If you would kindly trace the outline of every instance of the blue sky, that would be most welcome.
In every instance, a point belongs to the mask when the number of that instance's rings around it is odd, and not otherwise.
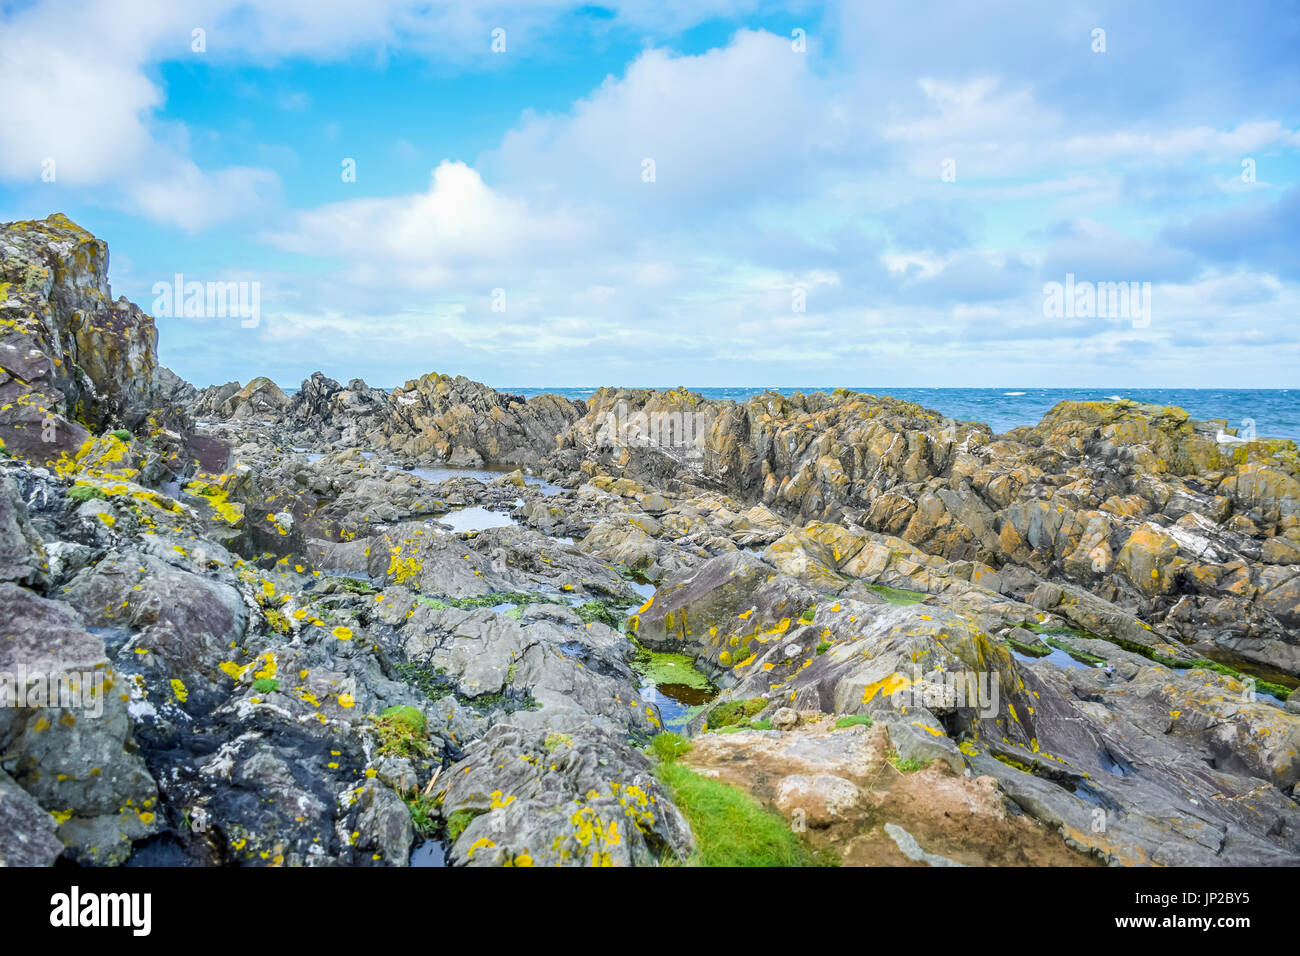
[[[299,2],[0,0],[0,79],[6,122],[0,124],[0,220],[36,218],[61,210],[110,243],[112,287],[157,315],[162,361],[197,385],[265,375],[292,386],[315,369],[388,387],[431,370],[470,376],[498,386],[840,384],[895,386],[1295,387],[1300,340],[1300,5],[1281,2],[928,3],[923,0],[768,5],[758,0],[672,0],[657,3]],[[258,283],[260,320],[159,315],[153,287],[179,273],[188,281]],[[1077,281],[1150,283],[1150,318],[1046,315],[1044,285]]]

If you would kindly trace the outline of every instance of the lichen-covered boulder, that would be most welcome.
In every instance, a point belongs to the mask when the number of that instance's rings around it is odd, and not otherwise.
[[[453,840],[449,858],[454,865],[554,866],[606,866],[655,865],[663,860],[686,860],[695,845],[688,825],[654,775],[647,757],[616,739],[578,723],[550,730],[525,731],[500,723],[467,749],[464,760],[453,769],[441,809]]]

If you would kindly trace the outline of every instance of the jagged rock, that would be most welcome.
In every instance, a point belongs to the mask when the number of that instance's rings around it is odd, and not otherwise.
[[[133,429],[141,424],[157,404],[156,330],[152,318],[123,298],[113,301],[107,279],[108,247],[60,214],[41,221],[0,225],[0,435],[9,451],[43,462],[79,446],[87,425],[97,429],[119,424]]]
[[[1258,439],[1225,451],[1215,442],[1213,425],[1191,421],[1183,410],[1125,402],[1061,402],[1037,425],[996,437],[983,425],[955,421],[910,403],[847,391],[788,396],[766,393],[739,404],[666,393],[605,390],[595,395],[549,461],[570,467],[587,458],[610,475],[716,481],[742,501],[759,501],[791,518],[860,524],[865,530],[898,538],[919,551],[955,562],[974,561],[995,574],[1024,567],[1055,585],[1072,586],[1151,624],[1166,623],[1188,642],[1209,640],[1239,656],[1300,674],[1300,657],[1295,653],[1300,615],[1300,569],[1289,560],[1300,519],[1300,462],[1294,442]],[[631,422],[660,408],[689,408],[697,429],[699,457],[678,461],[667,450],[645,449],[603,428],[622,402],[616,421]],[[835,568],[823,560],[828,572],[821,583],[833,590]],[[655,549],[643,540],[636,549],[648,557]],[[1000,579],[985,585],[1000,592],[1008,583]]]
[[[656,778],[645,755],[600,732],[579,724],[549,731],[526,731],[501,723],[468,748],[446,794],[442,811],[447,820],[467,821],[451,848],[449,858],[455,865],[612,865],[653,865],[665,858],[687,859],[695,845],[689,827]]]
[[[10,582],[33,587],[42,587],[48,582],[49,562],[44,546],[29,517],[26,506],[20,496],[15,482],[6,476],[0,475],[0,582]]]
[[[26,706],[0,708],[0,751],[8,755],[8,768],[15,782],[58,821],[58,836],[78,862],[100,864],[122,863],[136,841],[161,830],[156,784],[131,744],[132,724],[118,673],[109,665],[102,640],[86,631],[76,613],[64,604],[44,599],[13,584],[0,584],[0,606],[4,611],[6,640],[0,640],[0,673],[23,676]],[[30,696],[40,687],[46,688],[39,700]]]
[[[384,446],[396,453],[417,458],[451,460],[469,466],[484,462],[518,465],[534,465],[556,447],[558,437],[584,413],[583,404],[549,394],[528,400],[496,391],[466,378],[429,374],[393,390],[389,406],[391,417],[386,427]]]
[[[65,849],[57,835],[55,818],[48,813],[4,772],[0,769],[0,867],[37,866],[50,866]]]

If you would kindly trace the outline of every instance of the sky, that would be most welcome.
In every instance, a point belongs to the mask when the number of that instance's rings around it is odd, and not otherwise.
[[[112,286],[157,318],[161,362],[198,386],[265,375],[291,387],[315,370],[388,388],[434,370],[503,387],[592,385],[1038,387],[1297,387],[1300,342],[1300,3],[1186,0],[768,3],[757,0],[629,0],[602,4],[317,0],[0,0],[0,221],[65,214],[110,244]],[[162,290],[183,283],[241,283],[256,315],[188,314]],[[1053,309],[1050,285],[1124,283],[1135,295],[1110,312],[1081,298]]]

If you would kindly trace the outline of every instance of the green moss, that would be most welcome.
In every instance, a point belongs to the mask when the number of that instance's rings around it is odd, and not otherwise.
[[[773,867],[833,865],[838,861],[810,851],[784,820],[764,808],[753,798],[740,790],[696,773],[675,762],[663,762],[654,771],[671,793],[674,803],[687,819],[696,840],[696,852],[686,865],[713,867]]]
[[[1006,641],[1008,645],[1017,651],[1030,657],[1039,658],[1047,656],[1051,653],[1051,648],[1041,643],[1028,644],[1019,641],[1013,638],[1007,637]]]
[[[384,710],[380,718],[391,718],[402,723],[414,733],[423,735],[427,728],[427,722],[424,713],[413,706],[405,705],[395,705]]]
[[[415,661],[409,661],[391,665],[397,679],[418,690],[431,701],[438,701],[452,693],[453,684],[443,670]]]
[[[377,593],[377,589],[368,582],[358,579],[349,577],[339,578],[339,586],[346,592],[365,595]]]
[[[906,606],[921,603],[928,597],[928,593],[890,587],[885,585],[875,584],[867,584],[866,587],[886,600],[890,604],[901,606]]]
[[[585,602],[575,608],[576,613],[586,623],[602,623],[616,630],[620,630],[626,617],[607,602],[593,600]]]
[[[745,724],[754,716],[761,712],[768,704],[767,698],[756,697],[738,701],[727,701],[717,705],[709,712],[706,722],[706,726],[711,729],[716,729]]]
[[[68,498],[79,503],[83,503],[91,499],[106,499],[107,497],[103,490],[95,486],[78,484],[69,489],[66,494]]]
[[[840,717],[836,722],[835,727],[839,729],[860,725],[867,727],[873,726],[873,721],[870,716],[861,714]]]
[[[133,435],[128,429],[117,429],[110,432],[112,436],[124,442],[132,441]]]
[[[679,734],[672,732],[662,732],[650,740],[649,751],[665,763],[670,763],[691,750],[692,744]]]
[[[448,816],[446,826],[446,837],[449,842],[455,842],[476,816],[477,817],[489,811],[475,808],[466,808],[455,811]]]
[[[501,709],[508,713],[539,710],[541,706],[530,694],[509,691],[504,693],[483,694],[473,697],[468,697],[457,694],[457,700],[473,709],[481,716],[487,716],[497,709]]]
[[[750,728],[757,730],[770,730],[772,729],[770,720],[766,718],[761,718],[750,722]]]
[[[799,620],[804,623],[812,623],[815,617],[816,606],[814,605],[806,610],[800,615]]]
[[[1098,656],[1076,649],[1060,639],[1049,636],[1044,636],[1044,641],[1051,647],[1063,651],[1075,659],[1088,664],[1102,664],[1106,663],[1106,658]]]
[[[280,685],[278,680],[273,678],[259,678],[254,681],[252,686],[254,691],[261,693],[271,693],[277,691]]]
[[[921,761],[914,758],[902,758],[896,751],[892,750],[887,753],[886,758],[889,763],[896,769],[903,773],[915,772],[923,769],[929,765],[930,761],[928,760]]]
[[[386,755],[420,757],[430,755],[431,749],[426,739],[424,714],[414,707],[400,705],[386,709],[373,723],[379,737],[379,754]]]
[[[815,653],[818,655],[822,655],[832,646],[830,642],[826,641],[822,641],[817,645]]]

